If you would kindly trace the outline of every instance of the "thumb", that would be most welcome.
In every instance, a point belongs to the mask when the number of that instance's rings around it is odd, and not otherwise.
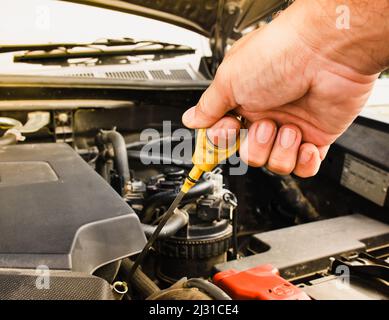
[[[214,80],[201,97],[197,105],[187,110],[184,114],[182,118],[184,125],[190,128],[207,128],[213,125],[225,115],[229,111],[235,108],[236,105],[231,98],[232,94],[229,76],[220,71],[225,70],[223,63],[219,68]]]

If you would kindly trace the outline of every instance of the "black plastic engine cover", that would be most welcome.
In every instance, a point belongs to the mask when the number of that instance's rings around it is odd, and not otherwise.
[[[48,144],[30,144],[10,146],[0,148],[0,268],[35,268],[41,264],[53,269],[68,270],[91,273],[99,267],[107,263],[139,252],[143,247],[146,240],[137,216],[113,189],[67,144],[46,143]]]

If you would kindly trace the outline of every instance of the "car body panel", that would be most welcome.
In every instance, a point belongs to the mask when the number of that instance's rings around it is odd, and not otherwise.
[[[284,0],[236,0],[232,1],[224,0],[182,0],[178,1],[174,0],[119,0],[61,0],[65,1],[106,8],[143,16],[174,24],[194,31],[206,36],[211,37],[213,29],[217,22],[219,12],[224,12],[235,16],[235,31],[241,31],[269,14],[287,2]],[[235,15],[235,10],[239,10],[239,14]],[[223,7],[223,11],[219,10]]]

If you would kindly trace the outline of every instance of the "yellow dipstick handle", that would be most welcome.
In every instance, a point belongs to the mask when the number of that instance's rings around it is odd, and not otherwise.
[[[187,193],[197,182],[200,178],[203,173],[212,171],[217,165],[225,160],[235,153],[239,149],[240,141],[239,131],[236,135],[234,141],[226,141],[226,145],[219,144],[217,147],[208,137],[207,134],[206,129],[199,129],[197,133],[197,140],[195,150],[192,159],[194,165],[184,183],[181,189],[182,192]]]

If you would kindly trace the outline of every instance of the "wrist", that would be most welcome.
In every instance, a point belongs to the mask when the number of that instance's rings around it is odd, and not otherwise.
[[[301,40],[312,50],[323,58],[344,66],[364,75],[373,75],[387,68],[389,64],[389,47],[386,42],[389,35],[389,23],[386,19],[389,15],[389,1],[385,0],[366,1],[360,0],[297,0],[292,6],[285,11],[284,21],[289,21],[297,32]]]

